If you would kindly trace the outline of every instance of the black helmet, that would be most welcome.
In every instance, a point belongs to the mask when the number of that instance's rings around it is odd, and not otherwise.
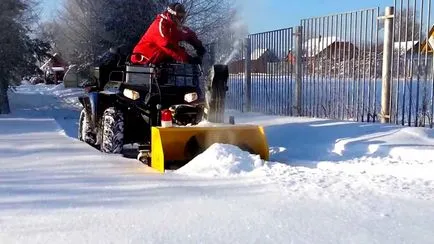
[[[173,19],[180,23],[182,23],[185,21],[186,15],[186,11],[184,6],[180,3],[173,3],[168,6],[167,10],[170,14],[172,18]]]

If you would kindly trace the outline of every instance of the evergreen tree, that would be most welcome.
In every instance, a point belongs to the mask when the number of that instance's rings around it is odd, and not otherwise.
[[[5,114],[10,113],[9,101],[7,92],[10,86],[18,84],[24,76],[34,74],[37,67],[35,62],[42,60],[50,47],[47,43],[40,40],[31,38],[32,29],[31,24],[35,21],[37,17],[33,12],[36,2],[29,0],[2,0],[2,4],[0,4],[0,56],[2,57],[0,60],[0,114]]]

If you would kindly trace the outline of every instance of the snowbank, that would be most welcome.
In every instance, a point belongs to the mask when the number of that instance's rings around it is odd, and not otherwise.
[[[261,168],[264,164],[263,160],[257,155],[253,155],[247,152],[242,150],[236,146],[216,143],[211,146],[204,152],[196,157],[186,165],[176,171],[177,174],[206,177],[221,177],[240,176],[250,174],[256,170]]]
[[[389,157],[396,160],[434,162],[434,130],[425,128],[411,128],[394,126],[374,125],[368,133],[364,133],[356,137],[337,139],[332,152],[339,156],[350,155],[359,155],[376,157],[378,156]],[[352,130],[356,129],[358,124],[353,124],[355,125]],[[366,127],[370,125],[365,125]]]
[[[434,200],[434,163],[427,161],[420,162],[416,161],[402,161],[387,157],[383,158],[366,156],[361,158],[339,162],[317,162],[316,167],[296,166],[275,162],[262,161],[258,155],[253,155],[232,145],[214,144],[183,167],[173,172],[176,174],[197,177],[226,179],[230,178],[255,178],[265,184],[274,184],[280,187],[286,194],[296,197],[307,197],[317,199],[326,196],[339,196],[343,198],[350,198],[356,195],[369,195],[371,191],[387,195],[398,195],[419,199]]]
[[[77,97],[84,94],[84,88],[71,88],[65,89],[64,85],[63,83],[56,85],[49,85],[41,83],[34,85],[23,82],[20,86],[16,87],[16,91],[13,93],[24,95],[34,95],[54,97],[61,100],[66,105],[71,106],[75,108],[79,108],[81,106],[78,101]]]

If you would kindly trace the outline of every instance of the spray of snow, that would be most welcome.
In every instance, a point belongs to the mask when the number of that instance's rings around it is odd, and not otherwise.
[[[225,58],[223,63],[226,65],[230,62],[238,55],[239,55],[243,45],[243,41],[242,41],[245,36],[246,25],[243,19],[242,19],[238,17],[231,25],[229,28],[230,32],[233,33],[232,39],[233,41],[227,45],[231,45],[227,47],[224,48],[229,50],[230,48],[231,52],[228,57]]]
[[[227,65],[235,56],[239,54],[242,43],[239,39],[235,41],[232,46],[232,51],[229,56],[228,56],[224,62],[225,65]]]

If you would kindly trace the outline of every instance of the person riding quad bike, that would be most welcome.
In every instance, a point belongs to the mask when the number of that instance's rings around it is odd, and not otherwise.
[[[178,62],[192,64],[201,64],[203,56],[206,51],[202,43],[198,38],[195,32],[183,25],[186,17],[186,11],[184,6],[179,3],[174,3],[169,5],[165,11],[157,16],[148,29],[134,48],[130,60],[134,64],[155,65]],[[197,53],[197,57],[193,57],[187,53],[185,49],[178,44],[183,41],[184,41],[193,46]]]

